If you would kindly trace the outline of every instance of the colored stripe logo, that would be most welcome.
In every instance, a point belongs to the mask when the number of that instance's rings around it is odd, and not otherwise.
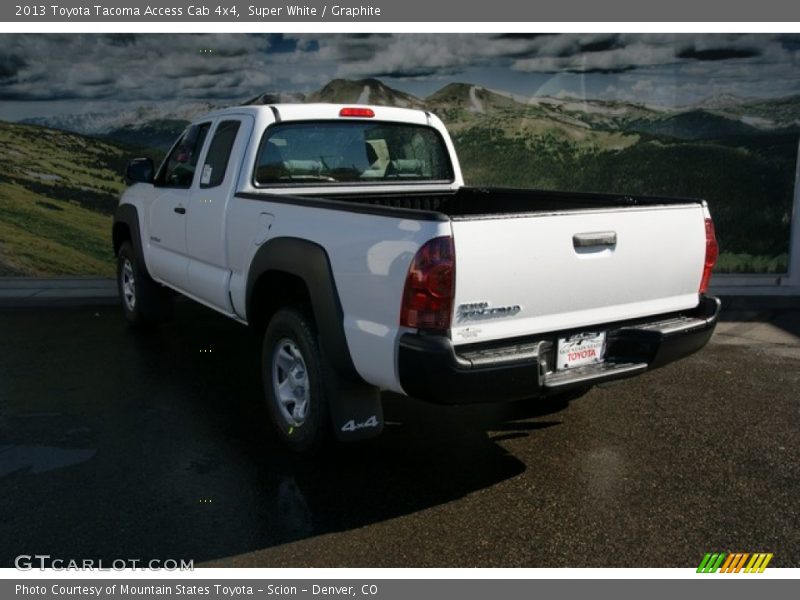
[[[738,573],[742,572],[747,573],[763,573],[769,563],[773,557],[773,553],[706,553],[696,571],[698,573]]]

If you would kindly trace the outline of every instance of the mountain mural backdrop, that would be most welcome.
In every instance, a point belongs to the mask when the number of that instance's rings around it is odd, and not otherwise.
[[[579,98],[567,95],[526,97],[469,83],[450,83],[423,99],[393,88],[378,79],[334,79],[313,93],[273,92],[241,100],[245,103],[306,102],[363,103],[425,109],[442,118],[453,136],[468,186],[500,186],[696,197],[707,198],[714,216],[722,250],[718,272],[782,272],[786,271],[800,119],[800,95],[765,100],[719,95],[685,106],[667,108],[630,102]],[[145,154],[159,159],[190,120],[222,104],[192,101],[177,109],[162,109],[156,102],[125,111],[81,113],[32,118],[15,123],[0,121],[0,275],[112,275],[109,222],[123,185],[122,174],[128,158]]]

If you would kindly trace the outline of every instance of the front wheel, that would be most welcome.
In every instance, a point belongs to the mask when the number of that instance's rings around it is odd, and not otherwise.
[[[314,322],[305,311],[294,308],[285,308],[278,311],[270,321],[264,336],[261,367],[264,391],[270,416],[275,429],[282,442],[293,451],[305,454],[315,454],[329,441],[331,434],[328,412],[328,401],[323,380],[323,364]]]
[[[118,252],[117,275],[118,290],[125,316],[130,324],[137,327],[152,325],[168,319],[172,313],[172,299],[168,291],[150,278],[143,265],[140,265],[130,241],[124,241]]]

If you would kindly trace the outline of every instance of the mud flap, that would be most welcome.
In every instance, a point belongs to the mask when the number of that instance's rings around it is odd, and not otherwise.
[[[346,442],[358,441],[376,437],[382,433],[384,425],[382,406],[380,391],[377,387],[360,382],[355,382],[341,376],[325,360],[325,382],[331,423],[337,439]]]

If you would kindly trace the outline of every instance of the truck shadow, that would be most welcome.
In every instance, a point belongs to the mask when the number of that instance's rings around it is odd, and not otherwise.
[[[285,452],[269,434],[258,372],[260,341],[248,330],[195,305],[180,304],[175,321],[147,335],[129,331],[115,308],[15,314],[18,331],[40,342],[18,344],[16,352],[1,355],[14,376],[0,386],[8,401],[0,432],[0,446],[17,448],[18,463],[1,479],[7,492],[0,499],[3,545],[1,563],[11,567],[16,554],[37,552],[63,558],[191,559],[199,563],[247,553],[327,533],[357,528],[442,505],[521,474],[527,467],[497,442],[536,433],[559,422],[540,418],[566,409],[567,401],[526,402],[503,406],[441,407],[394,395],[385,396],[387,426],[381,438],[357,445],[337,446],[324,455],[310,460]],[[39,469],[19,458],[21,448],[82,449],[89,458],[77,464]],[[292,566],[316,566],[315,556],[295,560]]]

